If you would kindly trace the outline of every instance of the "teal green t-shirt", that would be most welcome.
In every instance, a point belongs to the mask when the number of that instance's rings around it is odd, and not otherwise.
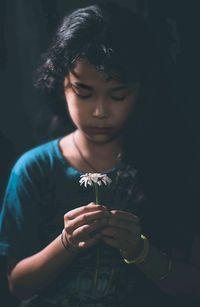
[[[0,254],[9,255],[18,261],[39,252],[61,233],[64,225],[64,214],[73,209],[87,204],[95,200],[94,187],[81,187],[79,183],[81,172],[71,166],[63,156],[59,147],[59,138],[29,151],[20,158],[12,170],[6,192],[0,218]],[[51,283],[49,287],[26,302],[23,306],[55,306],[88,307],[134,306],[132,302],[138,302],[136,306],[144,306],[145,302],[150,301],[156,296],[160,297],[160,291],[134,266],[125,264],[118,250],[101,242],[95,246],[90,248],[76,256],[73,262]],[[124,176],[120,177],[120,169],[116,167],[106,172],[113,182],[110,186],[102,186],[99,190],[100,203],[111,209],[119,209],[134,213],[143,202],[143,195],[137,187],[137,171],[133,169],[126,171]],[[152,293],[145,297],[144,293]]]

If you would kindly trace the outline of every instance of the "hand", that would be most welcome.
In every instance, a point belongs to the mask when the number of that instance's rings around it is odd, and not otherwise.
[[[107,225],[108,221],[109,213],[105,207],[94,203],[89,204],[72,210],[65,214],[64,217],[65,237],[67,242],[77,250],[89,247],[96,243],[100,239],[101,235],[100,230]]]
[[[101,232],[103,241],[109,245],[113,247],[118,248],[123,256],[128,259],[132,259],[136,257],[140,253],[141,247],[142,242],[140,237],[141,233],[141,229],[139,219],[136,215],[127,212],[116,210],[111,210],[109,219],[108,224]]]

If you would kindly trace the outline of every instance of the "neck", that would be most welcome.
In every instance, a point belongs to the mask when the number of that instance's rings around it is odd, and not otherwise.
[[[73,136],[77,145],[78,145],[79,149],[86,160],[87,159],[93,166],[93,167],[99,171],[105,170],[110,168],[116,165],[117,161],[117,157],[121,150],[121,143],[120,138],[115,139],[108,142],[103,142],[99,143],[92,140],[88,138],[84,135],[82,131],[78,130],[76,130]]]
[[[88,155],[95,155],[101,157],[105,156],[106,157],[109,155],[114,156],[120,152],[121,150],[121,143],[120,138],[115,139],[108,142],[99,142],[99,143],[92,140],[91,140],[84,135],[81,131],[77,130],[74,132],[74,136],[76,140],[76,141],[81,149],[81,151],[86,152],[87,152]]]

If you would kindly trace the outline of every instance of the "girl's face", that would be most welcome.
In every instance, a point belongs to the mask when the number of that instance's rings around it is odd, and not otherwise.
[[[83,60],[77,62],[75,67],[64,80],[64,92],[70,116],[75,125],[86,137],[95,142],[101,143],[108,142],[118,137],[119,137],[124,125],[134,108],[138,96],[139,88],[139,84],[137,83],[129,85],[123,83],[118,80],[110,78],[109,76],[96,70],[94,66]]]

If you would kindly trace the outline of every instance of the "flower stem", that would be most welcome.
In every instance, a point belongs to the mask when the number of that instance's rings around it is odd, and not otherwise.
[[[97,261],[95,270],[94,279],[94,285],[97,290],[97,285],[98,273],[99,269],[100,257],[100,250],[98,245],[97,248]],[[94,184],[95,192],[95,203],[98,204],[99,204],[99,197],[98,190],[98,186],[95,182]]]
[[[96,200],[95,201],[96,204],[99,204],[99,199],[98,190],[98,186],[95,182],[94,184],[95,192],[95,196]]]
[[[98,276],[100,261],[100,251],[99,246],[97,246],[97,250],[96,251],[97,255],[96,256],[97,260],[96,265],[94,277],[94,285],[97,290],[97,284]]]

